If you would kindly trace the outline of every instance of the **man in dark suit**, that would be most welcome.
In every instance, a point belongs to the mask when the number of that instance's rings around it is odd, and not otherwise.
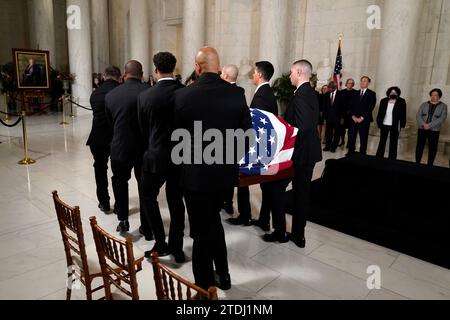
[[[345,146],[345,137],[350,124],[351,118],[350,114],[351,112],[351,104],[354,94],[355,96],[356,90],[354,89],[355,83],[354,79],[349,79],[347,80],[345,89],[341,90],[342,96],[343,96],[342,101],[343,103],[341,113],[341,141],[338,147]]]
[[[172,253],[179,264],[185,262],[183,247],[185,209],[182,197],[182,191],[179,185],[179,167],[173,166],[170,158],[172,146],[171,139],[174,123],[174,109],[175,91],[183,87],[179,82],[175,81],[173,72],[177,62],[176,58],[169,52],[160,52],[154,56],[153,60],[157,80],[157,84],[142,93],[138,99],[138,115],[140,128],[145,144],[145,150],[143,161],[141,184],[141,197],[144,214],[152,228],[156,243],[151,251],[146,252],[146,257],[150,257],[152,252],[156,251],[161,258]],[[171,218],[169,236],[169,246],[166,242],[166,236],[157,199],[161,188],[166,182],[166,197]]]
[[[310,189],[314,168],[316,163],[322,161],[322,155],[320,139],[317,128],[319,117],[319,103],[316,95],[309,82],[312,74],[312,66],[310,62],[306,60],[299,60],[292,65],[290,77],[292,84],[297,88],[289,105],[286,117],[287,122],[298,129],[298,133],[292,158],[295,171],[293,182],[294,210],[293,209],[292,231],[290,238],[299,248],[305,248],[305,230],[307,218],[310,216],[312,209]]]
[[[266,61],[256,62],[253,75],[253,83],[257,86],[254,97],[251,103],[250,107],[278,115],[278,107],[277,100],[269,82],[274,74],[274,66],[269,62]],[[262,201],[259,220],[252,220],[250,198],[250,192],[248,187],[240,188],[238,190],[238,209],[240,214],[238,218],[232,218],[227,221],[234,225],[242,225],[247,226],[254,225],[259,227],[264,231],[270,231],[270,206],[268,202],[269,197],[266,193],[270,191],[266,184],[261,184],[262,196]]]
[[[232,138],[231,149],[228,142],[224,147],[224,152],[219,160],[210,165],[205,157],[200,157],[212,143],[205,141],[201,141],[202,134],[211,129],[221,133],[222,137],[226,137],[226,130],[251,129],[251,123],[250,112],[248,108],[242,91],[223,80],[218,75],[220,68],[219,57],[216,50],[206,46],[197,54],[195,64],[196,73],[201,76],[198,81],[186,88],[178,90],[175,94],[175,116],[177,127],[189,133],[190,140],[183,157],[188,157],[184,161],[182,168],[181,180],[191,227],[191,236],[194,240],[192,261],[195,280],[196,284],[205,289],[215,285],[224,290],[231,288],[231,280],[229,275],[225,237],[220,214],[224,199],[224,193],[238,182],[239,167],[238,162],[244,155],[235,154],[236,158],[232,164],[222,164],[227,162],[227,155],[235,146],[235,142]],[[213,264],[215,264],[218,281],[216,284]],[[171,154],[173,161],[175,151]]]
[[[137,99],[140,93],[148,89],[147,85],[142,83],[142,65],[138,61],[132,60],[125,65],[124,84],[111,91],[106,97],[106,113],[109,121],[113,129],[113,137],[111,145],[111,164],[113,173],[112,182],[115,199],[115,211],[120,222],[117,228],[117,232],[124,233],[129,231],[129,197],[128,182],[131,177],[131,173],[133,169],[140,191],[140,184],[143,149],[143,140],[140,133],[137,112]],[[152,239],[151,229],[145,219],[141,209],[141,226],[139,229],[148,241]]]
[[[108,178],[107,174],[109,157],[111,150],[111,143],[113,134],[112,129],[107,120],[105,106],[105,98],[107,94],[118,86],[121,75],[120,69],[114,66],[110,66],[105,71],[105,82],[96,90],[92,94],[90,98],[90,103],[93,110],[93,119],[91,132],[86,145],[89,146],[94,159],[95,178],[97,189],[97,196],[99,203],[99,207],[102,212],[110,212],[110,198],[108,190]]]
[[[241,87],[240,87],[236,84],[239,74],[239,70],[237,66],[233,64],[229,64],[224,66],[221,73],[221,78],[237,88],[242,91],[242,92],[245,96],[245,89]],[[235,189],[234,185],[226,194],[224,202],[223,208],[228,214],[233,215],[234,213],[233,205],[234,191],[234,187]]]
[[[335,153],[337,148],[339,144],[341,127],[341,119],[343,100],[342,93],[338,91],[335,82],[331,81],[328,85],[330,92],[325,95],[324,100],[324,113],[326,121],[326,147],[323,151]]]
[[[376,93],[368,88],[371,82],[370,78],[366,76],[362,76],[360,84],[360,90],[353,95],[351,106],[351,122],[349,132],[349,151],[348,155],[351,155],[355,153],[356,145],[356,141],[358,133],[360,138],[360,153],[364,155],[367,154],[368,139],[369,135],[370,125],[373,121],[373,113],[376,103]]]

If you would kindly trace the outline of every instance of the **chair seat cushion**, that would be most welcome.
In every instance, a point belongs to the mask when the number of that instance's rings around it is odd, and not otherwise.
[[[87,260],[89,269],[89,272],[92,276],[92,274],[101,273],[101,270],[95,245],[93,244],[85,247],[86,251]],[[83,264],[80,256],[76,254],[72,254],[72,260],[74,264],[75,265],[82,270],[83,270]]]

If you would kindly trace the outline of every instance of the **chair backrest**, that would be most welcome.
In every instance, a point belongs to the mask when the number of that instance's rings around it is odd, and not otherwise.
[[[134,300],[139,300],[138,287],[136,273],[142,270],[142,265],[143,257],[135,261],[133,250],[133,244],[131,239],[121,240],[111,235],[98,225],[95,217],[91,217],[90,220],[101,269],[105,288],[105,300],[112,300],[111,289],[111,284],[130,297]]]
[[[212,287],[207,291],[195,285],[174,272],[160,262],[157,252],[152,252],[152,262],[157,296],[158,300],[194,300],[197,298],[211,300],[218,300],[216,287]]]
[[[57,191],[52,192],[56,213],[64,245],[68,269],[75,265],[72,257],[73,253],[79,256],[82,263],[81,278],[80,280],[84,283],[85,279],[89,278],[89,270],[82,225],[80,210],[79,206],[72,207],[64,203],[59,197]],[[72,269],[72,273],[77,270]]]

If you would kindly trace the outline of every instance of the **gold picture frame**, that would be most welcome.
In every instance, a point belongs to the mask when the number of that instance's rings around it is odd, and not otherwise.
[[[50,90],[50,76],[49,51],[36,50],[30,49],[13,49],[13,59],[15,68],[17,88],[21,90]]]

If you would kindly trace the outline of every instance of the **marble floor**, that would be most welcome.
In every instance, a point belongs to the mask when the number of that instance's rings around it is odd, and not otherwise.
[[[23,157],[22,150],[21,127],[9,129],[0,125],[0,226],[0,299],[65,299],[66,271],[65,258],[51,198],[51,190],[57,190],[64,201],[81,207],[87,243],[93,242],[88,222],[90,216],[97,216],[99,224],[112,233],[117,223],[115,216],[102,214],[97,207],[91,155],[85,144],[91,124],[89,115],[81,116],[65,127],[58,125],[60,119],[58,115],[29,117],[29,135],[30,155],[38,162],[30,166],[18,166],[17,161]],[[229,292],[219,292],[220,299],[349,299],[353,300],[406,299],[450,299],[450,271],[408,256],[314,224],[309,224],[307,228],[307,248],[300,249],[291,244],[266,244],[261,239],[262,232],[252,227],[246,228],[232,227],[225,223],[225,227],[233,287]],[[154,244],[138,237],[139,218],[136,182],[132,181],[130,185],[131,229],[137,247],[147,251]],[[377,265],[381,270],[381,290],[369,290],[367,284],[367,267]],[[191,262],[177,267],[169,258],[166,262],[182,275],[192,280]],[[252,191],[252,203],[255,214],[260,204],[260,192],[257,186]],[[169,220],[166,200],[161,196],[160,203],[165,222]],[[186,237],[185,248],[188,257],[192,251],[192,241]],[[315,178],[320,177],[324,166],[323,162],[316,167]],[[341,150],[336,154],[325,154],[325,158],[341,157],[345,150]],[[441,154],[437,160],[440,165],[448,164],[448,159]],[[401,159],[413,160],[413,153],[403,152]],[[75,299],[85,299],[83,291],[77,291],[73,294]],[[144,268],[150,271],[150,264],[146,262]],[[229,218],[227,214],[223,213],[223,219]]]

